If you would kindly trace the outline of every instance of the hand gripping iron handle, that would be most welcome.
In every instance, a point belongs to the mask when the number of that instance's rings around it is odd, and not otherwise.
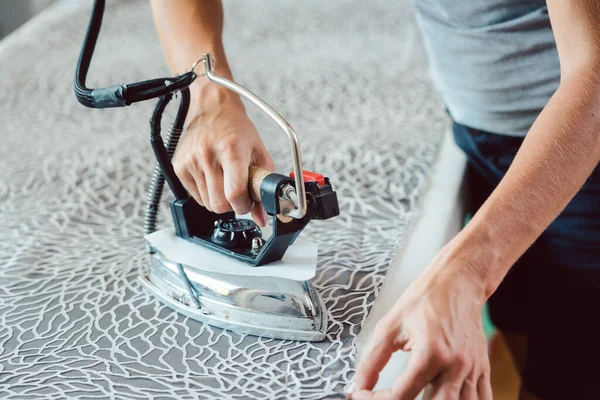
[[[296,219],[301,219],[306,215],[307,209],[307,201],[303,178],[302,162],[299,141],[297,135],[292,127],[281,115],[262,99],[244,87],[234,82],[215,74],[214,69],[214,61],[211,53],[205,53],[201,59],[197,62],[192,69],[193,72],[198,63],[203,62],[205,69],[205,74],[211,82],[218,84],[237,93],[241,96],[249,101],[262,111],[278,125],[288,136],[292,155],[295,188],[291,187],[289,192],[289,196],[292,200],[294,207],[286,211],[286,216]]]
[[[170,204],[177,236],[254,266],[263,265],[281,259],[289,247],[308,223],[314,219],[326,220],[340,214],[336,194],[327,177],[303,170],[298,139],[294,130],[286,120],[262,99],[243,87],[214,73],[213,59],[210,53],[206,53],[192,66],[192,73],[200,63],[204,63],[204,73],[210,81],[235,92],[250,102],[270,117],[287,134],[292,155],[293,171],[289,176],[271,172],[253,166],[249,167],[248,188],[249,195],[254,201],[261,202],[267,214],[273,216],[272,233],[268,239],[263,239],[261,229],[251,220],[237,218],[233,212],[218,214],[212,212],[201,206],[190,197],[173,199]]]
[[[252,200],[262,203],[267,213],[272,213],[276,212],[279,219],[284,222],[289,222],[293,219],[290,215],[296,208],[295,201],[297,198],[296,189],[291,185],[294,183],[291,178],[283,176],[255,166],[249,166],[248,193]],[[273,199],[273,192],[274,188],[276,192]],[[280,187],[279,191],[275,187]],[[309,206],[307,203],[307,213]],[[306,212],[304,216],[308,216]],[[306,189],[303,184],[303,189]]]

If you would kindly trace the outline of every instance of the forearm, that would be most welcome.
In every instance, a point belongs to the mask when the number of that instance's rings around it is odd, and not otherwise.
[[[190,69],[194,62],[198,60],[204,52],[212,52],[215,60],[215,69],[217,73],[231,80],[232,76],[226,57],[221,37],[223,26],[223,8],[220,0],[179,0],[175,1],[157,0],[151,0],[152,9],[155,23],[168,64],[173,73],[181,73]],[[206,79],[198,78],[191,87],[192,106],[191,111],[204,107],[212,107],[228,101],[241,102],[238,96],[229,91],[211,83]]]
[[[512,265],[559,214],[582,186],[600,160],[600,63],[588,63],[570,72],[563,80],[559,88],[532,127],[503,180],[467,226],[449,245],[450,256],[466,262],[481,277],[485,287],[485,297],[491,295]]]

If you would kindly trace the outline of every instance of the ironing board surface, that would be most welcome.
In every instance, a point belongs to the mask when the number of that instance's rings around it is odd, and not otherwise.
[[[136,279],[148,266],[142,226],[145,194],[154,164],[148,133],[152,102],[121,109],[89,110],[78,105],[72,91],[73,72],[90,13],[90,2],[63,0],[0,43],[0,289],[0,398],[70,397],[246,399],[317,399],[341,393],[355,371],[354,341],[385,277],[394,249],[401,245],[419,210],[419,201],[448,123],[443,106],[429,83],[424,50],[408,2],[347,0],[335,2],[307,1],[300,4],[292,0],[265,3],[259,0],[225,1],[225,44],[236,79],[268,101],[289,120],[299,135],[305,168],[328,175],[337,190],[342,215],[331,220],[311,223],[301,235],[319,243],[318,270],[313,281],[330,314],[326,341],[319,343],[284,341],[247,336],[204,325],[174,312],[143,291]],[[110,1],[89,76],[91,87],[140,80],[168,73],[146,0]],[[291,170],[286,137],[251,105],[246,106],[276,162],[278,172]],[[170,226],[166,205],[161,211],[160,227]]]

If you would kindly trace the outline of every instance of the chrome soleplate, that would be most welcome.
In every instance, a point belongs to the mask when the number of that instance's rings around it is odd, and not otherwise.
[[[324,304],[315,289],[307,282],[280,278],[232,275],[205,271],[186,265],[181,265],[166,259],[162,253],[157,252],[151,255],[151,267],[150,276],[141,276],[140,280],[145,288],[167,306],[191,318],[210,325],[242,333],[271,338],[304,341],[323,341],[327,323]]]

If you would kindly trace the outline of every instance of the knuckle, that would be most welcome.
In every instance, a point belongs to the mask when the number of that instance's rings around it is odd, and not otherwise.
[[[201,206],[204,207],[206,207],[199,192],[194,190],[190,190],[190,189],[186,187],[194,200]]]
[[[190,162],[197,171],[205,171],[209,169],[210,165],[212,165],[212,158],[210,153],[199,151],[195,153]]]
[[[434,400],[455,400],[461,398],[460,394],[462,387],[462,382],[454,381],[450,382],[446,381],[446,382],[441,383],[433,389],[435,393],[431,398]]]
[[[264,168],[268,170],[274,170],[275,165],[271,157],[270,157],[267,152],[267,157],[265,157],[264,164]],[[265,151],[266,153],[266,150]]]
[[[270,170],[268,171],[273,171],[275,169],[275,165],[273,161],[271,160],[267,162],[266,161],[265,169]]]
[[[243,184],[238,182],[235,182],[230,185],[226,190],[225,197],[231,202],[236,201],[242,199],[247,196],[247,189],[246,185]]]
[[[452,400],[458,399],[460,398],[460,394],[462,387],[462,382],[454,382],[450,384],[449,385],[445,398],[445,399]]]
[[[487,378],[488,377],[490,376],[491,372],[491,367],[489,362],[487,362],[481,367],[483,377]]]
[[[382,319],[383,320],[378,321],[374,329],[374,332],[381,335],[382,333],[387,332],[389,323],[386,321]]]
[[[175,159],[173,163],[173,166],[175,174],[181,179],[186,173],[188,168],[187,167],[186,163],[180,159]]]
[[[374,329],[374,337],[378,339],[379,340],[384,340],[388,338],[392,335],[392,328],[391,323],[387,320],[385,319],[381,319],[376,325]]]
[[[195,147],[191,161],[196,167],[200,167],[210,165],[214,159],[213,153],[210,147],[210,142],[209,144],[205,138],[196,149]]]
[[[429,343],[429,354],[432,359],[442,366],[447,365],[453,360],[449,352],[442,346],[436,342]]]
[[[454,356],[454,358],[453,362],[456,367],[459,371],[464,371],[469,368],[469,357],[463,353],[458,353],[458,354]]]
[[[232,210],[228,202],[224,201],[212,201],[211,204],[212,211],[219,214],[221,214]]]
[[[234,135],[227,135],[220,140],[218,144],[218,151],[222,154],[230,156],[235,155],[237,152],[239,142],[238,138]]]
[[[464,385],[471,388],[476,388],[477,386],[478,381],[478,377],[472,374],[471,374],[467,376],[464,381],[463,384]]]

